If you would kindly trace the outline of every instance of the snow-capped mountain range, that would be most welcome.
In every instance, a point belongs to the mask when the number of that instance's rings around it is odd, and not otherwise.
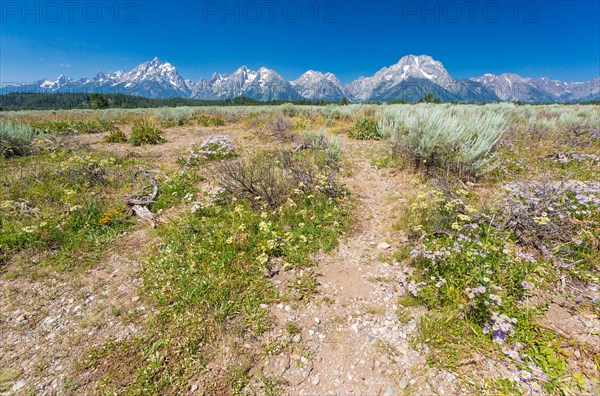
[[[243,96],[258,100],[295,100],[306,99],[318,101],[337,102],[345,98],[355,102],[402,100],[414,102],[430,92],[444,101],[512,101],[535,102],[570,102],[600,100],[600,77],[588,82],[563,82],[546,78],[534,79],[507,73],[499,75],[485,74],[481,77],[459,80],[451,76],[441,63],[426,55],[417,56],[409,55],[400,59],[398,63],[382,69],[370,77],[362,77],[344,86],[335,75],[311,70],[292,81],[287,81],[273,70],[263,67],[255,71],[243,66],[231,74],[214,74],[211,78],[198,81],[184,80],[174,66],[157,58],[142,64],[128,72],[118,71],[106,74],[100,71],[94,77],[75,80],[62,75],[54,80],[42,80],[28,83],[5,85],[0,93],[17,92],[82,92],[121,93],[155,98],[182,97],[210,100],[227,99]]]

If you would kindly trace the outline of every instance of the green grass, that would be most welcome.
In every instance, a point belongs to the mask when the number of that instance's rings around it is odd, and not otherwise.
[[[131,134],[129,141],[133,146],[150,145],[154,145],[161,144],[165,142],[164,136],[156,124],[150,118],[141,118],[134,120]]]
[[[187,172],[183,175],[178,171],[169,174],[166,178],[159,179],[159,194],[156,201],[153,205],[153,209],[158,210],[176,206],[180,204],[192,202],[196,197],[198,191],[196,183],[202,179],[195,173],[191,172]]]
[[[476,351],[486,356],[494,356],[503,362],[509,360],[484,330],[494,311],[514,319],[514,334],[506,337],[505,346],[510,348],[520,342],[527,357],[526,363],[535,363],[550,378],[542,384],[547,391],[556,392],[564,386],[562,379],[570,373],[561,348],[562,339],[551,331],[539,327],[537,320],[545,306],[530,306],[523,301],[530,293],[530,286],[525,287],[523,281],[540,288],[556,271],[543,260],[531,260],[520,256],[516,240],[508,230],[499,230],[489,225],[493,217],[473,204],[480,199],[476,194],[463,190],[457,194],[458,198],[446,199],[441,193],[421,194],[414,197],[406,215],[410,220],[404,226],[414,239],[420,241],[408,259],[416,270],[411,277],[418,290],[401,298],[400,303],[408,306],[420,303],[428,307],[431,311],[421,318],[418,335],[414,342],[432,346],[429,356],[430,363],[455,370]],[[402,252],[400,259],[406,259],[406,253]],[[484,291],[474,291],[480,288]]]
[[[80,267],[84,268],[99,258],[110,242],[131,225],[122,218],[127,210],[122,200],[123,196],[134,188],[125,174],[133,171],[134,162],[102,157],[87,153],[75,154],[64,150],[51,153],[0,162],[0,260],[7,261],[9,257],[21,251],[37,252],[42,255],[42,262],[59,269]]]
[[[199,126],[208,127],[217,127],[224,126],[225,124],[224,120],[220,118],[214,116],[203,114],[199,114],[194,117],[194,118]]]
[[[69,118],[64,118],[62,119],[56,119],[33,122],[30,125],[35,129],[41,131],[46,134],[52,135],[55,134],[59,135],[80,134],[91,134],[118,130],[113,120],[102,118],[95,118],[80,120],[76,120]]]
[[[109,143],[126,143],[128,140],[126,136],[123,131],[117,129],[117,130],[111,132],[104,138],[104,142]]]

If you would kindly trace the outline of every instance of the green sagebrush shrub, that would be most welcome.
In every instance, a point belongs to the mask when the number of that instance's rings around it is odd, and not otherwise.
[[[397,154],[408,159],[418,166],[432,167],[454,172],[461,176],[480,176],[494,169],[497,165],[493,153],[496,144],[506,130],[506,123],[503,113],[492,109],[483,110],[479,107],[465,106],[452,106],[419,105],[415,106],[395,106],[385,111],[379,123],[381,129],[387,136],[393,151]]]

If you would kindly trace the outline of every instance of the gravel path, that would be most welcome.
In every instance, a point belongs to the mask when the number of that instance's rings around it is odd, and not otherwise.
[[[282,323],[291,322],[299,325],[301,333],[291,336],[282,329],[276,329],[266,335],[263,344],[274,343],[290,337],[299,347],[270,356],[261,368],[266,375],[284,384],[284,395],[393,395],[406,393],[413,394],[464,394],[466,390],[457,388],[454,374],[447,372],[440,372],[427,367],[425,353],[412,347],[410,341],[415,334],[420,312],[415,309],[404,308],[399,312],[396,298],[406,293],[405,282],[409,270],[391,260],[392,252],[406,242],[406,237],[393,228],[399,211],[395,208],[411,190],[406,176],[375,169],[363,154],[373,142],[358,142],[346,141],[345,149],[352,157],[354,173],[347,181],[347,186],[357,200],[355,224],[347,240],[343,241],[335,252],[318,257],[315,271],[318,275],[319,295],[309,303],[295,307],[279,304],[272,309]]]

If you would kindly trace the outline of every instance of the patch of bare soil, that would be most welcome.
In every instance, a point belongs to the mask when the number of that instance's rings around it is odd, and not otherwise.
[[[138,295],[140,283],[140,254],[153,241],[144,228],[123,235],[118,243],[102,262],[88,270],[79,272],[62,272],[46,271],[43,277],[34,279],[24,276],[0,278],[0,331],[2,338],[0,345],[0,366],[5,374],[10,372],[15,381],[8,385],[10,394],[61,394],[68,390],[77,373],[76,364],[85,357],[90,348],[102,345],[105,341],[125,339],[138,331],[138,325],[149,312],[143,298]],[[79,377],[77,383],[86,379]]]
[[[224,127],[210,127],[188,126],[163,129],[163,134],[165,138],[165,143],[158,145],[147,145],[135,147],[127,143],[106,143],[102,141],[108,133],[82,135],[78,137],[78,143],[87,145],[94,151],[102,152],[122,158],[134,158],[156,164],[165,170],[171,170],[182,166],[176,161],[180,158],[187,159],[189,147],[200,144],[211,135],[220,135],[228,137],[233,143],[237,150],[255,150],[261,148],[272,148],[272,144],[254,138],[251,133],[236,125]],[[120,127],[128,137],[131,131],[131,126]]]

